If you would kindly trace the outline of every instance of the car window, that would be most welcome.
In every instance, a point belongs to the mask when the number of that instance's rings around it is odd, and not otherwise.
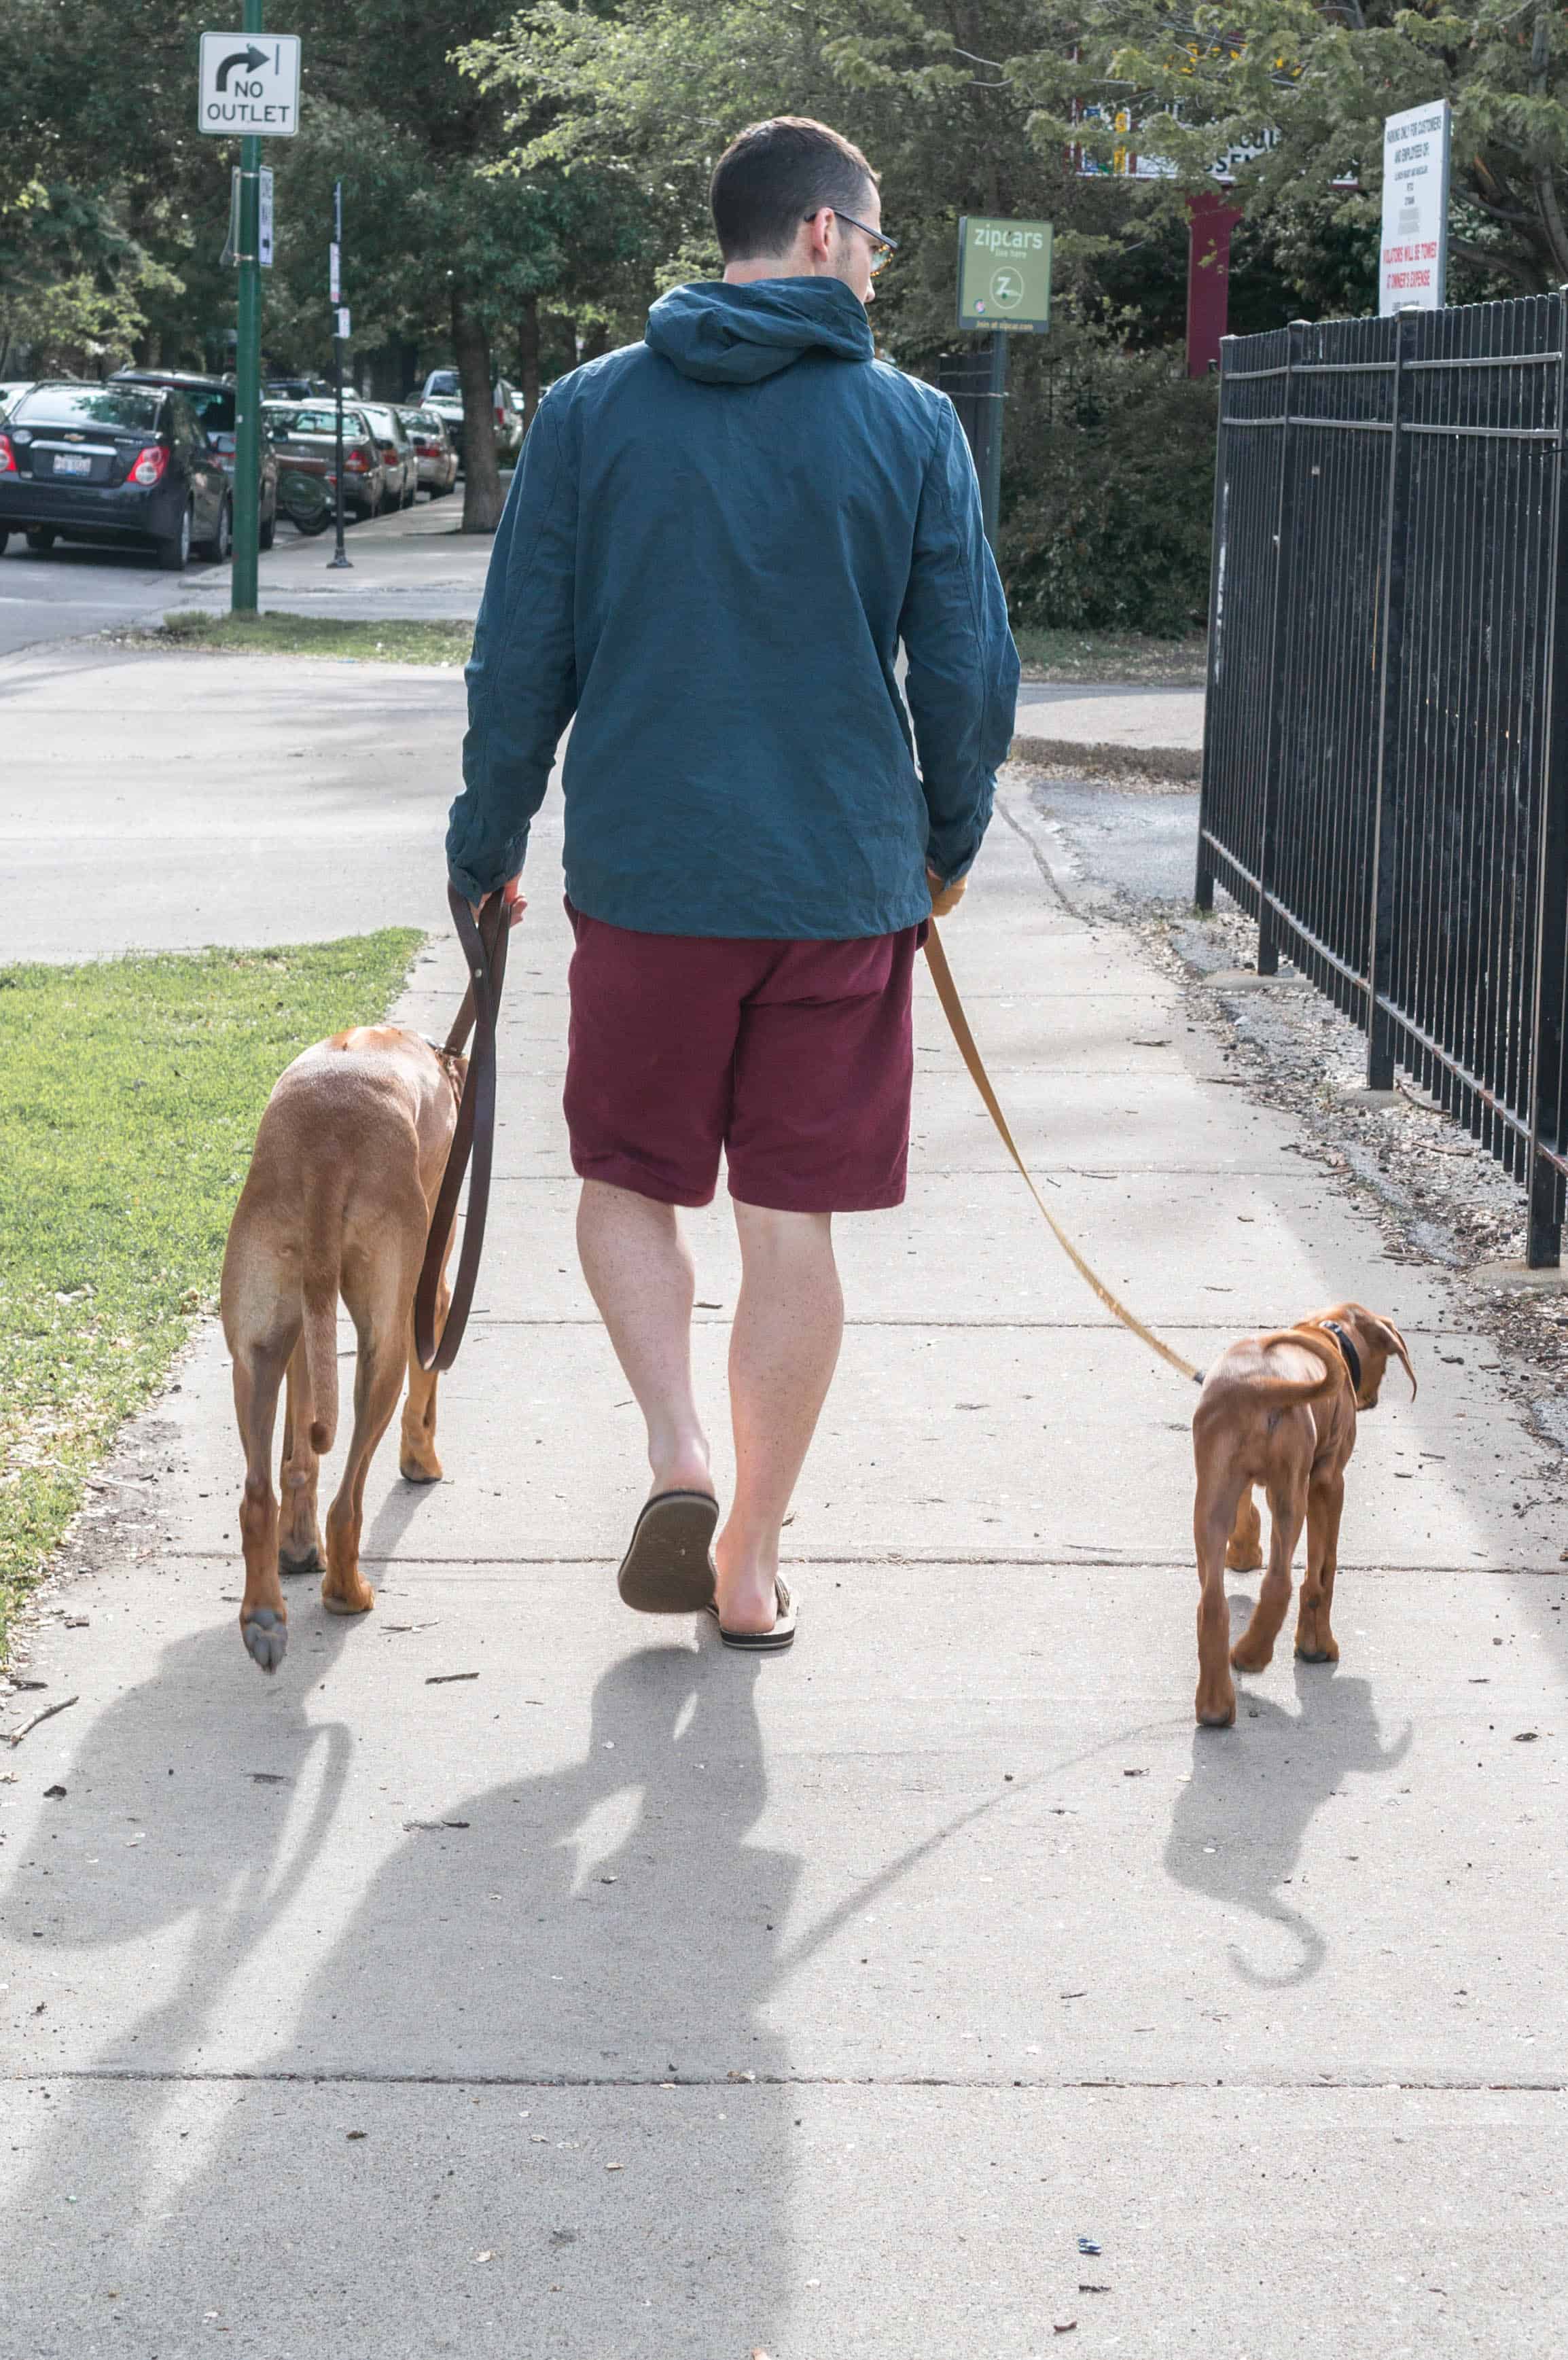
[[[458,398],[461,392],[460,377],[455,369],[433,373],[425,388],[426,398]]]
[[[184,399],[188,399],[202,430],[211,437],[225,435],[232,438],[236,431],[236,399],[233,389],[225,388],[183,388]]]
[[[154,432],[158,430],[163,398],[160,393],[127,388],[62,385],[40,388],[24,397],[12,414],[12,423],[80,424],[137,432]]]
[[[335,435],[335,410],[332,408],[269,408],[268,414],[275,432],[286,435]],[[351,438],[363,432],[363,427],[356,423],[356,412],[345,409],[345,433]]]
[[[188,453],[203,442],[191,408],[183,395],[171,393],[169,398],[169,419],[176,438]]]

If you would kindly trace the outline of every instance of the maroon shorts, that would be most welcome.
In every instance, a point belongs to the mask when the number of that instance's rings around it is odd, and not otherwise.
[[[758,1207],[806,1212],[860,1211],[896,1206],[905,1197],[912,1076],[911,992],[913,964],[925,927],[863,940],[804,942],[669,935],[625,930],[585,915],[566,903],[577,941],[569,973],[571,1012],[565,1106],[576,1172],[663,1202],[696,1207],[714,1196],[721,1151],[728,1156],[729,1194]]]

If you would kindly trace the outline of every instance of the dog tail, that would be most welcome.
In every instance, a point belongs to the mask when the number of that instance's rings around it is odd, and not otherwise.
[[[320,1455],[332,1448],[335,1436],[338,1409],[336,1317],[340,1274],[341,1206],[317,1207],[306,1239],[302,1281],[304,1354],[311,1394],[312,1420],[309,1436],[312,1448]]]
[[[1247,1389],[1255,1400],[1260,1397],[1273,1407],[1281,1408],[1311,1404],[1332,1393],[1347,1372],[1337,1349],[1328,1338],[1300,1328],[1272,1333],[1259,1339],[1264,1349],[1288,1343],[1303,1347],[1323,1361],[1323,1374],[1316,1380],[1277,1378],[1261,1381]]]

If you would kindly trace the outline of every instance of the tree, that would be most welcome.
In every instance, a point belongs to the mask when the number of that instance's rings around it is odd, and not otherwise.
[[[1034,50],[1007,67],[1021,94],[1037,103],[1036,132],[1048,140],[1077,135],[1103,152],[1118,140],[1169,160],[1171,202],[1209,179],[1217,154],[1253,149],[1235,168],[1238,201],[1288,241],[1351,232],[1363,237],[1370,267],[1380,190],[1384,116],[1442,96],[1453,104],[1454,215],[1450,257],[1469,268],[1468,293],[1541,291],[1568,277],[1568,16],[1546,0],[1435,0],[1411,8],[1379,0],[1235,0],[1184,14],[1152,0],[1108,0],[1073,57]],[[1085,104],[1099,108],[1098,121],[1082,124]]]

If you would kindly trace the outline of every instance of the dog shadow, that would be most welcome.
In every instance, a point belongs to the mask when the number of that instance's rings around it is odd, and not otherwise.
[[[1330,1677],[1323,1667],[1296,1663],[1293,1669],[1300,1710],[1293,1714],[1244,1681],[1238,1683],[1238,1716],[1234,1730],[1194,1732],[1191,1777],[1179,1791],[1165,1852],[1165,1870],[1177,1883],[1214,1901],[1246,1910],[1295,1948],[1294,1961],[1280,1969],[1259,1968],[1234,1943],[1229,1952],[1235,1973],[1255,1989],[1288,1988],[1307,1983],[1320,1972],[1328,1952],[1324,1934],[1286,1890],[1298,1874],[1307,1831],[1316,1813],[1351,1775],[1385,1773],[1403,1761],[1412,1740],[1412,1729],[1385,1747],[1376,1721],[1370,1684],[1362,1678]]]

